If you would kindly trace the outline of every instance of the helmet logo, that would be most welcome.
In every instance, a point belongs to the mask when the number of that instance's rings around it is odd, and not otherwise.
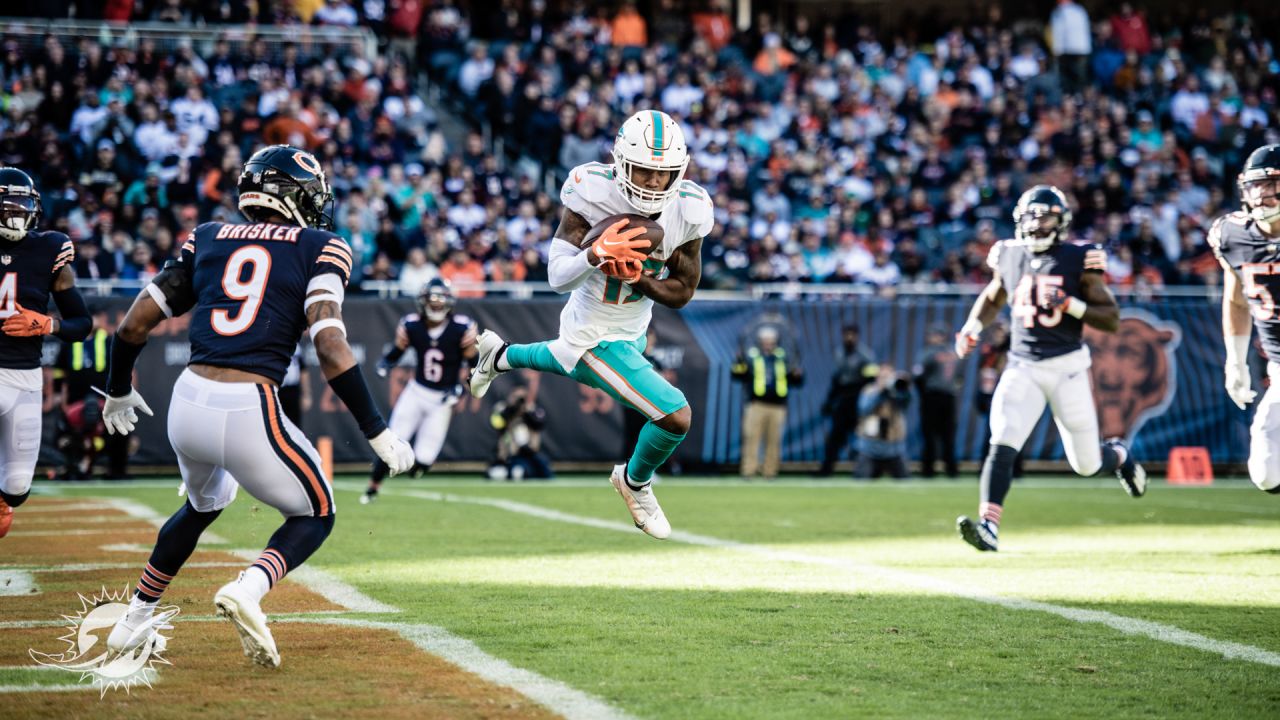
[[[309,153],[299,151],[294,154],[293,158],[297,163],[301,167],[314,175],[322,175],[322,170],[316,159]]]

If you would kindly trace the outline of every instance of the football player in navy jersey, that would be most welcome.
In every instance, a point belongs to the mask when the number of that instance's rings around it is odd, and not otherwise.
[[[1266,370],[1272,382],[1258,405],[1250,430],[1248,469],[1251,481],[1261,490],[1280,495],[1280,394],[1276,383],[1280,378],[1280,319],[1277,315],[1277,298],[1280,294],[1280,144],[1258,148],[1248,158],[1237,180],[1243,208],[1217,219],[1210,229],[1207,240],[1224,268],[1223,297],[1223,332],[1226,352],[1225,383],[1228,396],[1243,410],[1256,396],[1247,362],[1252,326],[1257,328],[1263,349],[1269,359]]]
[[[1083,476],[1114,472],[1125,490],[1134,498],[1146,492],[1146,473],[1118,438],[1099,443],[1099,430],[1089,371],[1090,354],[1081,337],[1085,324],[1108,333],[1119,329],[1119,307],[1104,282],[1105,252],[1097,245],[1075,245],[1067,242],[1072,215],[1064,195],[1054,186],[1038,185],[1023,193],[1014,210],[1015,238],[994,244],[987,261],[995,276],[976,301],[965,324],[956,337],[956,352],[962,359],[976,347],[982,331],[1008,301],[1012,314],[1012,345],[1006,369],[997,384],[992,401],[989,450],[981,472],[979,519],[962,516],[956,521],[961,538],[981,551],[996,551],[1003,503],[1011,485],[1016,457],[1048,404],[1055,421],[1072,470]]]
[[[151,330],[166,318],[190,312],[190,364],[174,385],[167,427],[187,489],[186,503],[163,525],[128,610],[108,636],[109,648],[126,653],[152,637],[156,624],[168,619],[154,614],[157,601],[193,551],[201,533],[234,498],[238,485],[286,517],[257,560],[213,596],[217,612],[236,626],[246,655],[261,666],[278,667],[280,658],[259,603],[272,586],[316,551],[331,531],[334,520],[334,494],[313,445],[284,414],[277,393],[301,333],[308,330],[329,385],[351,411],[378,457],[399,473],[412,466],[412,449],[388,429],[373,401],[346,339],[340,310],[353,259],[346,243],[330,231],[332,194],[316,157],[291,146],[273,146],[257,151],[245,164],[238,183],[239,208],[249,224],[209,223],[198,226],[176,260],[170,261],[136,299],[113,339],[103,420],[109,432],[132,432],[139,413],[152,413],[131,382],[132,370]]]
[[[44,335],[51,335],[72,342],[86,338],[93,321],[75,285],[73,244],[64,233],[36,231],[42,211],[40,196],[30,176],[15,167],[0,167],[0,315],[2,336],[0,340],[0,538],[7,534],[13,519],[13,509],[23,504],[29,495],[40,446],[42,430],[41,414],[43,378],[40,368]],[[45,315],[51,295],[62,318]]]
[[[446,280],[437,278],[426,283],[417,297],[417,313],[403,316],[396,330],[395,344],[378,363],[378,374],[385,377],[389,369],[399,361],[407,349],[413,348],[417,358],[414,379],[401,390],[388,422],[392,432],[405,439],[412,437],[417,470],[427,471],[437,458],[447,435],[453,408],[462,393],[461,374],[476,355],[477,330],[474,322],[467,317],[453,312],[455,300],[452,288]],[[380,460],[375,460],[368,488],[361,497],[361,504],[367,504],[375,499],[388,472],[388,465]]]

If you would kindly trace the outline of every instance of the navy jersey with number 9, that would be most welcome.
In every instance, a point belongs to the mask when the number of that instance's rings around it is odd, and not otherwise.
[[[303,307],[311,280],[328,272],[337,275],[345,287],[352,268],[352,254],[345,241],[328,231],[267,223],[236,224],[208,223],[198,226],[171,267],[189,280],[176,286],[149,285],[147,290],[170,318],[194,308],[190,322],[191,362],[257,373],[281,383],[297,343],[307,326]]]

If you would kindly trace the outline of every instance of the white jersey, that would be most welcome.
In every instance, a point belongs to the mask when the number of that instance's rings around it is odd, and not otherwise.
[[[651,319],[653,301],[623,283],[597,270],[590,274],[584,283],[572,291],[561,314],[559,339],[550,348],[565,370],[571,370],[586,351],[605,341],[635,340],[645,335]],[[654,250],[646,262],[646,270],[662,274],[665,262],[680,246],[708,235],[714,226],[713,204],[707,191],[692,181],[684,180],[676,197],[655,220],[664,230],[664,238],[660,248]],[[614,166],[592,162],[574,168],[563,185],[560,198],[564,206],[582,217],[593,227],[609,216],[621,213],[638,214],[621,193],[613,178]]]

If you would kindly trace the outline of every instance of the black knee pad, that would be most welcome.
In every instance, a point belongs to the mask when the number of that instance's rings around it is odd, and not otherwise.
[[[21,494],[15,495],[0,491],[0,497],[10,508],[15,508],[23,504],[28,498],[30,494],[29,490]]]

